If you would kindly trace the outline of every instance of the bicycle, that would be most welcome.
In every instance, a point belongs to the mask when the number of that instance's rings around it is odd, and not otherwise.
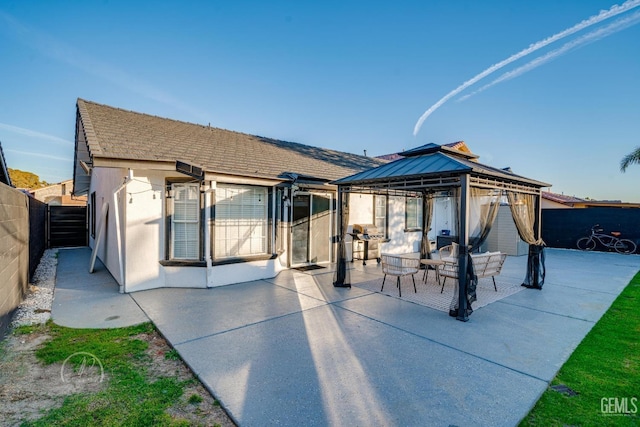
[[[635,243],[628,239],[620,239],[621,232],[611,232],[610,235],[603,233],[603,229],[597,224],[591,228],[591,235],[587,237],[583,237],[577,240],[576,244],[578,249],[588,251],[595,249],[598,243],[607,248],[611,249],[615,249],[618,253],[627,254],[635,253],[637,248]]]

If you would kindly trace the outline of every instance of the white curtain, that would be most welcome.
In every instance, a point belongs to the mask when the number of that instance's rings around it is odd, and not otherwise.
[[[528,194],[516,193],[511,191],[507,191],[507,197],[514,221],[519,234],[523,241],[531,245],[536,245],[540,246],[545,244],[543,240],[540,237],[536,238],[535,235],[534,227],[536,216],[536,208],[535,206],[536,196],[532,194]]]
[[[536,195],[517,193],[508,191],[507,196],[514,221],[519,234],[523,241],[529,244],[529,249],[526,275],[522,285],[528,288],[541,289],[544,283],[546,274],[544,247],[545,243],[539,235],[536,239],[536,234],[534,228],[536,216]]]
[[[462,251],[461,256],[467,256],[467,268],[465,276],[467,283],[466,288],[467,310],[467,315],[473,311],[471,304],[477,300],[476,291],[478,280],[473,268],[473,263],[471,257],[471,253],[478,250],[486,239],[496,218],[500,204],[501,191],[486,189],[475,187],[470,187],[469,210],[469,218],[467,218],[469,229],[469,239],[472,243],[467,251]],[[452,316],[458,316],[459,300],[459,287],[457,281],[453,299],[451,301],[449,314]]]
[[[431,224],[433,216],[433,196],[425,192],[424,191],[422,201],[423,205],[422,214],[422,235],[420,255],[421,259],[431,259],[431,254],[432,250],[429,239],[428,234],[431,228]]]

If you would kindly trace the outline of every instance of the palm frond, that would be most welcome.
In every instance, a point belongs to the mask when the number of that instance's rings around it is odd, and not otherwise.
[[[633,164],[640,164],[640,147],[637,147],[636,149],[627,155],[621,160],[620,164],[620,168],[621,172],[625,172],[628,166],[632,165]]]

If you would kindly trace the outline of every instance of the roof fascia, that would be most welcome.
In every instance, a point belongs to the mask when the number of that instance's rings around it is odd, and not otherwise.
[[[124,159],[100,157],[93,156],[92,166],[95,168],[97,167],[114,168],[147,169],[169,171],[176,171],[175,165],[175,161],[156,161],[138,160]]]
[[[224,174],[205,172],[205,181],[214,181],[218,183],[233,184],[247,185],[266,186],[274,186],[286,182],[286,180],[278,179],[279,180],[271,179],[259,178],[240,176]]]
[[[167,171],[176,172],[175,162],[163,161],[148,161],[94,157],[93,162],[93,167],[116,168]],[[279,179],[274,179],[233,175],[210,172],[205,172],[204,181],[212,181],[224,183],[249,185],[272,186],[280,184],[287,180]]]

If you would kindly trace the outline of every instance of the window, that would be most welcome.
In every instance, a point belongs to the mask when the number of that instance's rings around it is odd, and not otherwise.
[[[239,257],[264,254],[268,254],[268,195],[267,188],[261,187],[219,184],[216,190],[215,221],[215,258]]]
[[[171,217],[171,259],[184,259],[199,260],[200,256],[200,198],[199,183],[175,183],[170,186],[173,191],[173,209]]]
[[[388,199],[387,196],[374,196],[374,224],[379,232],[377,233],[383,234],[386,239],[388,237],[387,222],[387,203]]]
[[[417,197],[407,197],[405,204],[405,231],[419,231],[422,227],[422,199]]]

